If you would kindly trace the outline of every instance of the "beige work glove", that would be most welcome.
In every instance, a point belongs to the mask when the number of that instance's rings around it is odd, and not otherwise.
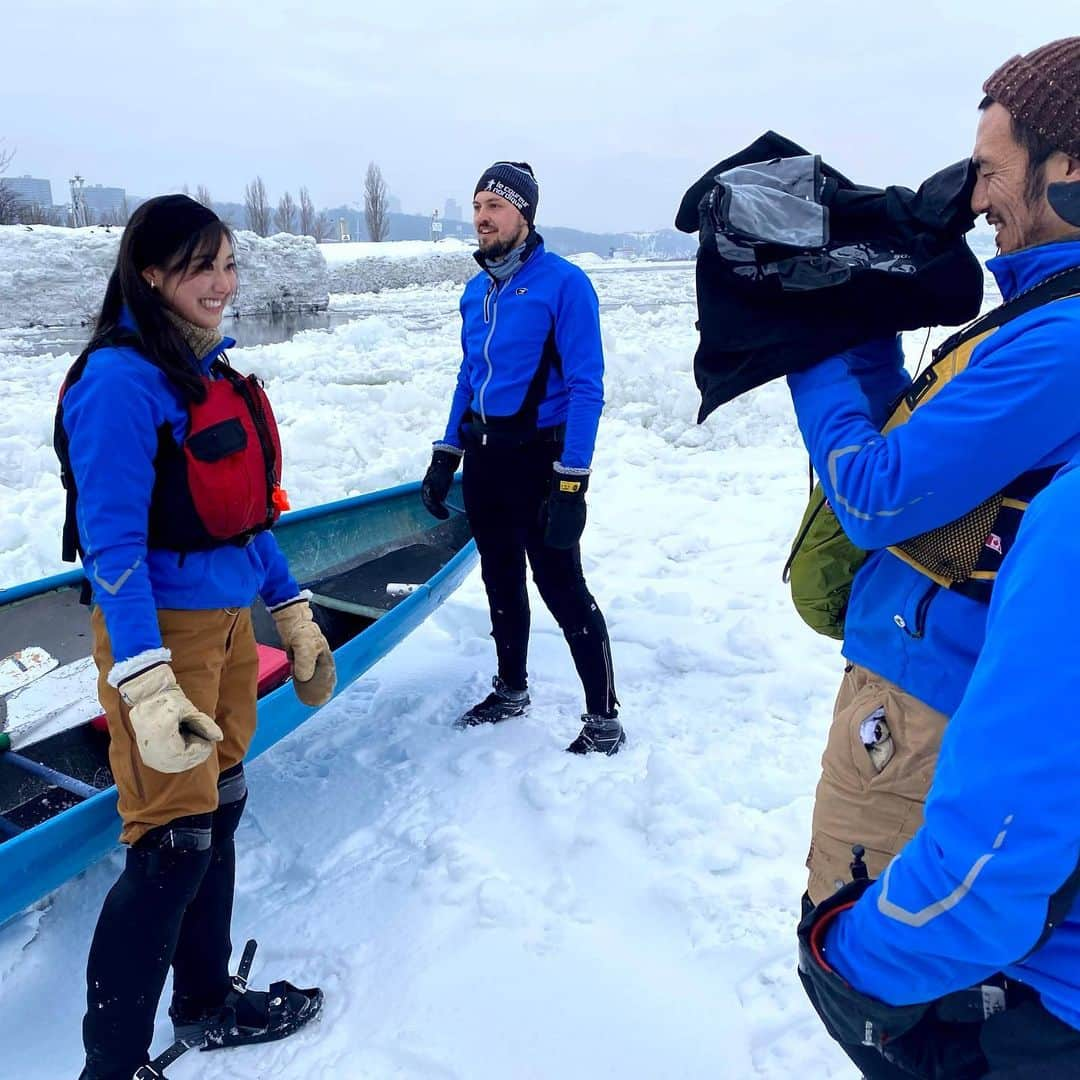
[[[198,709],[181,690],[169,663],[159,663],[121,682],[118,688],[130,711],[130,717],[140,755],[147,766],[163,773],[181,773],[202,764],[210,756],[213,743],[222,741],[223,733],[215,721]]]
[[[336,683],[336,668],[333,654],[323,633],[314,621],[310,605],[306,598],[301,597],[274,608],[271,612],[284,648],[291,662],[294,690],[298,699],[305,705],[319,707],[331,699]]]

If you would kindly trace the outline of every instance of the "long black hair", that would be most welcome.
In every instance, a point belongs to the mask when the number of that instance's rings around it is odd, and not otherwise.
[[[101,309],[85,355],[109,344],[128,331],[119,324],[124,307],[134,321],[142,353],[165,373],[187,401],[202,401],[206,393],[201,374],[195,365],[190,348],[166,314],[160,295],[145,280],[142,272],[149,266],[159,266],[166,275],[184,274],[193,262],[206,258],[215,259],[223,238],[233,242],[231,230],[212,211],[184,195],[165,195],[144,202],[133,212],[123,234],[115,267],[109,279]]]

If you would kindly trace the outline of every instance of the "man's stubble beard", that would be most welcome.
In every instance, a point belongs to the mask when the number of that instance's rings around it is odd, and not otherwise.
[[[516,237],[505,241],[498,241],[486,247],[481,245],[481,251],[486,261],[497,262],[503,259],[524,242],[528,235],[527,231],[523,234],[519,232]]]

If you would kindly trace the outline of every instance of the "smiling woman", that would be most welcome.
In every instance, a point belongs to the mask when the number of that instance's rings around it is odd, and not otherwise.
[[[90,949],[83,1080],[126,1080],[146,1065],[157,1003],[170,964],[174,971],[171,1015],[179,1041],[213,1048],[284,1038],[320,1011],[322,992],[276,982],[274,994],[232,989],[228,969],[235,860],[233,837],[247,800],[243,761],[254,734],[259,663],[250,607],[260,597],[269,610],[292,666],[295,693],[304,705],[320,706],[330,698],[335,684],[334,657],[270,529],[288,503],[280,486],[281,448],[272,410],[257,378],[240,376],[228,363],[219,324],[237,280],[231,232],[211,210],[181,194],[154,198],[137,209],[124,233],[93,337],[69,372],[61,390],[54,435],[67,497],[64,558],[81,557],[93,608],[90,621],[100,701],[108,720],[110,760],[128,852],[124,871],[105,900]]]

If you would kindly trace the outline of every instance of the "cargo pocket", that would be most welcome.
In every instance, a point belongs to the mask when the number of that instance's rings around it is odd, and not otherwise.
[[[810,872],[810,894],[818,903],[851,879],[852,846],[859,844],[865,849],[864,859],[871,875],[876,877],[896,852],[896,842],[910,816],[907,800],[897,798],[891,788],[892,778],[902,766],[892,728],[892,709],[889,683],[858,669],[846,675],[822,760],[822,773],[815,797],[811,851],[807,863]],[[867,733],[874,733],[877,763],[863,740]]]
[[[887,844],[894,854],[908,842],[923,822],[925,803],[933,778],[947,717],[891,684],[886,684],[885,708],[893,750],[892,759],[887,767],[870,781],[867,792],[872,805],[887,807],[889,821],[895,823],[895,829]]]

